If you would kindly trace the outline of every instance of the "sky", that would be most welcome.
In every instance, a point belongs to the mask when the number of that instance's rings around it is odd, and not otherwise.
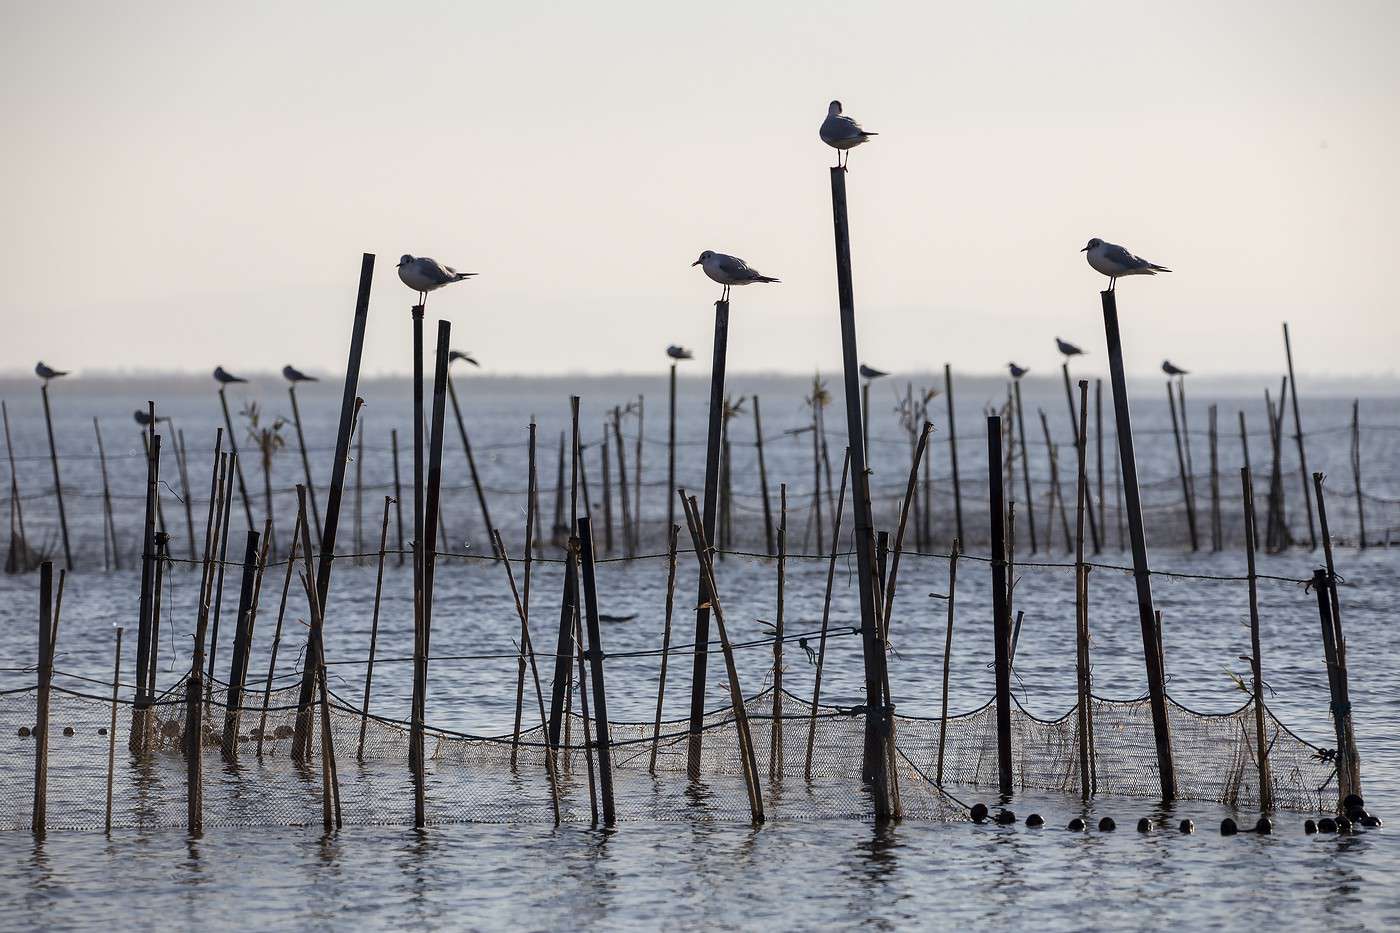
[[[427,317],[453,321],[453,341],[497,373],[659,371],[668,342],[709,350],[718,287],[690,265],[705,248],[735,254],[783,282],[734,290],[729,355],[731,371],[834,370],[841,361],[828,169],[835,155],[816,136],[830,98],[880,136],[852,154],[848,184],[860,357],[883,369],[994,372],[1011,360],[1043,372],[1056,364],[1055,335],[1104,355],[1099,277],[1077,250],[1098,235],[1175,271],[1120,281],[1119,302],[1129,374],[1153,373],[1164,356],[1198,373],[1280,373],[1281,321],[1290,321],[1299,369],[1318,375],[1395,375],[1400,329],[1392,283],[1400,208],[1400,4],[1294,2],[684,3],[33,3],[0,1],[0,372],[28,372],[37,359],[72,370],[274,371],[287,362],[317,372],[343,371],[361,253],[378,255],[364,367],[368,375],[410,372],[410,292],[394,275],[399,254],[429,255],[480,276],[431,295]]]

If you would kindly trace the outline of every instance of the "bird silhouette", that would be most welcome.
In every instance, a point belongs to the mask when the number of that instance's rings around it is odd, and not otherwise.
[[[449,353],[449,363],[458,360],[464,361],[475,367],[480,367],[480,363],[472,356],[466,352],[452,349]]]
[[[778,283],[779,279],[761,274],[747,265],[742,259],[706,249],[691,266],[700,265],[707,276],[724,287],[721,300],[728,300],[731,286],[755,283]]]
[[[864,130],[853,118],[843,115],[843,107],[839,99],[829,102],[828,113],[819,130],[819,136],[826,144],[838,150],[838,168],[842,168],[848,163],[850,150],[864,143],[878,133]],[[846,154],[843,163],[842,153]]]
[[[136,423],[144,427],[149,427],[151,423],[150,415],[148,411],[143,409],[136,409],[133,414]],[[170,416],[157,416],[156,422],[170,422]]]
[[[213,373],[213,378],[222,385],[226,385],[238,383],[246,383],[248,380],[234,375],[228,372],[221,365],[216,367]]]
[[[859,373],[861,377],[871,380],[877,379],[888,375],[889,373],[863,363],[859,365]]]
[[[694,356],[692,351],[681,346],[672,344],[666,348],[666,355],[673,360],[679,361],[686,360],[692,360]]]
[[[36,365],[34,371],[46,384],[53,379],[62,377],[67,375],[69,371],[64,371],[56,370],[50,367],[41,360]]]
[[[1162,371],[1169,376],[1185,376],[1189,371],[1183,369],[1173,364],[1168,360],[1164,360],[1161,367]]]
[[[1055,339],[1058,350],[1066,357],[1071,357],[1084,354],[1083,350],[1077,346],[1062,339],[1057,336]]]
[[[1029,368],[1024,368],[1019,366],[1013,362],[1009,362],[1008,365],[1009,372],[1013,379],[1018,380],[1029,372]]]
[[[289,381],[293,383],[309,381],[320,381],[315,377],[307,375],[290,365],[287,365],[282,368],[282,375]]]
[[[1093,237],[1081,251],[1086,253],[1086,259],[1091,267],[1110,278],[1109,291],[1115,290],[1117,277],[1129,275],[1154,275],[1158,272],[1171,272],[1168,268],[1151,262],[1133,254],[1123,247]]]
[[[420,305],[424,303],[427,293],[452,283],[464,280],[477,274],[460,272],[429,257],[415,257],[405,253],[397,265],[399,277],[404,284],[418,293]]]

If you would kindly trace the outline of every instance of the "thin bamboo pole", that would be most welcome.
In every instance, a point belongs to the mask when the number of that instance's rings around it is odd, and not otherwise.
[[[813,694],[810,712],[804,776],[805,780],[811,781],[811,768],[815,738],[817,709],[819,705],[830,615],[830,607],[836,569],[850,464],[849,448],[847,448],[844,458],[836,510],[833,517],[832,542],[829,556],[818,651],[816,655]]]
[[[1047,448],[1051,494],[1048,509],[1053,511],[1057,505],[1067,549],[1072,549],[1072,540],[1066,508],[1059,480],[1058,465],[1058,447],[1053,443],[1049,433],[1047,417],[1043,409],[1038,409]],[[1051,549],[1053,522],[1053,516],[1048,519],[1049,530],[1047,532],[1047,552]]]
[[[668,460],[666,498],[667,502],[667,528],[677,527],[675,521],[675,499],[676,481],[675,470],[677,391],[677,362],[672,362],[670,366],[669,381],[668,414]]]
[[[495,527],[490,515],[486,496],[480,478],[455,390],[455,386],[449,372],[447,381],[448,393],[468,467],[469,473],[481,513],[488,540],[495,541]],[[499,558],[499,552],[494,555]]]
[[[1181,434],[1185,457],[1191,514],[1198,516],[1194,468],[1191,449],[1191,436],[1189,427],[1188,412],[1184,395],[1184,376],[1178,376],[1177,381],[1177,401],[1181,419]]]
[[[1288,371],[1288,381],[1291,388],[1292,406],[1295,434],[1294,434],[1299,456],[1305,511],[1308,517],[1309,539],[1310,550],[1317,547],[1317,532],[1314,523],[1311,499],[1311,491],[1303,431],[1300,418],[1299,395],[1294,369],[1288,322],[1283,322],[1283,331]]]
[[[940,721],[935,783],[941,787],[943,783],[949,691],[950,663],[955,615],[957,565],[960,552],[960,540],[954,537],[949,557],[949,588],[947,596],[948,609],[942,667],[942,683]]]
[[[1268,758],[1269,745],[1266,738],[1262,669],[1255,531],[1253,483],[1249,468],[1241,469],[1242,497],[1244,513],[1251,647],[1252,695],[1254,710],[1259,795],[1261,812],[1267,814],[1273,810],[1272,787]]]
[[[658,683],[658,691],[648,772],[654,776],[658,751],[661,721],[664,702],[671,637],[675,581],[677,565],[676,555],[679,530],[679,526],[672,525],[668,533],[667,576],[663,635]]]
[[[290,585],[300,543],[302,516],[299,515],[293,528],[286,566],[286,572],[281,594],[273,639],[269,651],[268,669],[263,692],[263,703],[257,733],[257,742],[256,753],[260,758],[266,734],[267,717],[281,638]]]
[[[222,601],[229,535],[229,526],[232,509],[232,496],[234,485],[231,480],[225,487],[220,526],[215,591],[213,601],[213,618],[209,633],[208,654],[208,667],[205,686],[207,690],[212,690],[214,672],[217,654]],[[231,449],[228,455],[228,462],[230,479],[236,479],[238,472],[238,455]]]
[[[533,557],[533,536],[538,516],[536,449],[536,427],[533,416],[528,427],[527,511],[525,525],[524,564],[524,602],[518,609],[521,620],[521,641],[519,649],[516,698],[511,763],[512,769],[516,767],[523,710],[523,700],[527,645],[529,638],[528,627],[531,568]],[[503,542],[498,531],[493,537],[493,545],[501,559],[507,564],[508,575],[514,591],[513,573],[510,569]]]
[[[141,544],[142,564],[141,585],[138,621],[137,670],[144,671],[154,647],[151,638],[152,601],[159,595],[152,591],[156,557],[154,543],[156,512],[159,490],[160,436],[152,434],[147,455],[147,473],[145,505]],[[138,685],[133,704],[130,743],[131,751],[144,753],[145,721],[149,714],[149,706],[152,699]],[[215,473],[217,477],[219,459],[218,452],[222,437],[222,430],[216,432]],[[154,403],[147,401],[153,430],[154,425]]]
[[[990,495],[992,597],[994,616],[994,651],[999,789],[1002,796],[1009,796],[1013,789],[1013,774],[1011,750],[1010,657],[1010,608],[1007,601],[1008,577],[1006,561],[1005,516],[1001,447],[1001,419],[994,415],[987,418],[988,472]]]
[[[604,827],[613,827],[616,823],[616,810],[613,786],[612,759],[612,745],[609,730],[604,673],[604,649],[601,636],[591,526],[589,519],[582,519],[579,528],[581,573],[587,634],[587,650],[584,655],[591,669],[594,704],[594,731]]]
[[[359,566],[363,561],[364,546],[363,535],[363,500],[364,434],[364,424],[357,424],[356,437],[355,472],[353,504],[354,513],[353,517],[355,564]]]
[[[392,451],[394,499],[396,519],[398,565],[403,567],[405,560],[404,533],[401,478],[400,480],[398,437],[396,429],[391,429],[391,445]]]
[[[635,541],[632,532],[631,507],[629,501],[629,493],[625,452],[625,441],[623,436],[621,422],[622,414],[620,406],[613,406],[613,435],[616,447],[621,525],[625,552],[628,559],[636,557]]]
[[[1099,526],[1102,530],[1102,545],[1107,546],[1108,532],[1106,517],[1105,477],[1104,467],[1102,379],[1095,379],[1095,407],[1096,429],[1095,441],[1097,468],[1097,482]],[[1095,554],[1100,553],[1100,549],[1095,548]]]
[[[46,826],[50,700],[53,671],[53,647],[56,633],[52,591],[53,581],[53,561],[45,561],[40,564],[38,654],[38,686],[36,694],[36,719],[33,735],[35,742],[32,818],[31,829],[35,836],[42,837],[46,834]]]
[[[1248,438],[1246,424],[1246,417],[1243,410],[1238,411],[1239,430],[1242,452],[1244,470],[1249,471],[1251,479],[1251,493],[1253,488]],[[1249,536],[1250,546],[1257,553],[1259,533],[1257,520],[1251,504],[1249,519],[1250,523]]]
[[[787,554],[787,488],[784,482],[780,487],[780,522],[778,531],[777,586],[775,625],[773,645],[772,690],[773,698],[771,727],[770,731],[769,782],[781,781],[784,769],[783,754],[783,683],[784,665],[783,650],[784,646],[785,578]]]
[[[1029,450],[1026,440],[1024,424],[1024,413],[1021,398],[1020,379],[1013,381],[1014,393],[1014,403],[1017,434],[1021,450],[1022,476],[1025,494],[1027,521],[1032,555],[1038,551],[1034,504],[1031,485]],[[1050,517],[1048,534],[1053,537],[1053,517]],[[1014,463],[1015,458],[1014,451],[1008,459],[1008,463]],[[1053,510],[1053,486],[1052,497],[1049,507]],[[1047,542],[1047,551],[1051,543]]]
[[[1364,550],[1367,546],[1364,501],[1361,477],[1361,440],[1359,416],[1359,399],[1353,401],[1351,433],[1351,461],[1359,527],[1357,540],[1359,548]]]
[[[12,521],[10,547],[6,569],[10,572],[27,572],[32,566],[31,551],[29,547],[24,527],[22,501],[18,481],[18,473],[14,457],[7,407],[4,402],[0,400],[0,414],[3,418],[7,455],[9,461],[11,481],[10,488],[11,517]],[[17,518],[19,541],[14,538],[14,522]],[[23,553],[16,555],[16,544]]]
[[[191,562],[196,561],[196,551],[197,541],[195,535],[193,516],[193,502],[188,472],[188,457],[182,429],[175,433],[172,423],[172,431],[175,435],[175,449],[177,466],[181,482],[181,487],[187,530],[187,551]]]
[[[775,553],[775,544],[773,520],[763,443],[760,402],[759,397],[756,393],[753,397],[753,407],[756,438],[757,462],[759,473],[764,518],[766,553],[771,556]]]
[[[303,427],[298,405],[295,382],[288,385],[288,392],[293,414],[293,419],[306,486],[310,500],[310,509],[312,516],[317,540],[319,540],[322,532],[320,515],[315,496],[315,489],[304,436]],[[395,438],[395,462],[397,462],[397,447]],[[296,549],[294,544],[290,550]]]
[[[1092,514],[1092,507],[1087,501],[1088,474],[1087,469],[1087,380],[1079,380],[1080,395],[1079,429],[1076,433],[1077,474],[1076,481],[1077,492],[1075,550],[1076,577],[1076,661],[1078,748],[1081,795],[1087,800],[1093,789],[1089,751],[1092,732],[1092,697],[1087,600],[1087,581],[1088,567],[1084,559],[1084,535],[1086,510]]]
[[[53,475],[56,500],[65,559],[65,569],[72,571],[73,565],[60,473],[59,459],[56,449],[46,380],[41,386],[41,392]]]
[[[1340,719],[1345,741],[1345,755],[1340,753],[1343,746],[1339,745],[1339,762],[1345,764],[1344,769],[1339,765],[1339,773],[1346,784],[1341,795],[1343,799],[1349,794],[1361,795],[1360,759],[1357,750],[1349,694],[1345,637],[1343,631],[1332,545],[1328,524],[1323,487],[1325,478],[1321,472],[1314,472],[1313,478],[1318,514],[1319,529],[1324,549],[1327,589],[1337,670],[1337,695],[1333,708],[1334,716]],[[60,577],[60,598],[63,584]]]
[[[950,364],[945,364],[944,369],[946,398],[948,418],[948,432],[950,448],[951,471],[954,497],[956,540],[964,540],[962,502],[957,451],[957,441],[953,387]]]
[[[1062,365],[1063,381],[1072,430],[1074,434],[1073,438],[1076,450],[1080,444],[1083,433],[1079,426],[1085,421],[1077,415],[1071,389],[1071,383],[1068,366],[1068,359]],[[1091,498],[1086,488],[1085,493],[1089,501],[1087,509],[1088,527],[1093,552],[1098,553],[1100,549],[1100,534]],[[1061,508],[1063,513],[1063,498],[1061,498]],[[1058,495],[1059,487],[1056,483],[1056,491]],[[1087,439],[1083,442],[1087,445]]]
[[[1218,446],[1218,405],[1210,404],[1208,411],[1208,435],[1210,474],[1210,505],[1212,549],[1217,552],[1223,550],[1223,527],[1221,511]]]
[[[1166,381],[1166,390],[1169,403],[1176,454],[1183,497],[1183,503],[1186,516],[1191,549],[1194,552],[1199,550],[1195,512],[1188,469],[1184,456],[1181,433],[1178,421],[1177,408],[1171,380]]]
[[[247,530],[253,530],[254,522],[241,464],[241,460],[238,456],[238,447],[226,397],[226,388],[221,384],[218,393],[234,465],[240,499],[245,513],[247,525]]]
[[[611,457],[608,443],[609,425],[606,420],[603,425],[602,439],[599,447],[602,472],[601,483],[603,498],[603,508],[605,548],[605,553],[611,553],[614,547],[611,472]]]
[[[363,695],[361,720],[356,753],[357,760],[362,761],[370,702],[373,673],[377,647],[377,641],[381,604],[383,577],[385,561],[390,507],[394,499],[385,495],[376,575],[375,594],[372,606],[372,616],[370,638]]]
[[[108,761],[105,804],[104,833],[110,837],[112,824],[115,758],[116,723],[120,683],[121,654],[123,627],[116,626],[116,642],[110,720],[108,730]]]
[[[640,552],[642,531],[641,494],[643,483],[643,462],[644,396],[639,393],[637,401],[637,435],[635,441],[635,473],[633,518],[634,522],[631,541],[632,552],[633,556]]]
[[[239,602],[235,620],[235,629],[228,685],[221,750],[225,761],[234,761],[237,756],[239,715],[246,673],[251,632],[251,618],[253,591],[258,565],[259,532],[249,530],[246,534]]]
[[[97,444],[104,511],[104,569],[120,570],[120,550],[115,527],[108,474],[106,465],[105,452],[98,420],[95,416],[92,420]]]

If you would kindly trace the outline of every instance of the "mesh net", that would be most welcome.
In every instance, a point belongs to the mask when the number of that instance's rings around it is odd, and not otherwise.
[[[55,687],[50,702],[47,825],[51,828],[102,828],[105,818],[109,741],[115,737],[115,765],[112,770],[112,826],[146,828],[187,826],[183,685],[178,685],[151,709],[149,752],[131,753],[132,707],[120,703],[113,737],[111,700]],[[309,761],[292,756],[297,687],[246,693],[239,713],[237,754],[226,759],[220,746],[228,710],[223,686],[210,689],[202,732],[204,819],[206,826],[304,825],[321,822],[322,787],[318,736]],[[860,783],[864,722],[862,711],[813,705],[785,692],[778,719],[771,690],[746,701],[767,819],[870,818],[874,806]],[[733,707],[724,707],[705,716],[700,781],[687,780],[687,723],[665,721],[655,742],[652,723],[609,723],[617,816],[624,821],[748,820],[750,815]],[[536,726],[518,739],[427,730],[425,799],[429,822],[552,822],[553,814],[542,730]],[[942,786],[937,783],[941,720],[895,716],[899,789],[904,818],[947,821],[967,819],[967,806],[946,789],[997,787],[995,708],[991,705],[947,719],[943,741]],[[330,717],[344,823],[411,825],[414,813],[407,724],[368,716],[331,696]],[[1203,714],[1172,703],[1171,720],[1179,797],[1247,808],[1259,803],[1252,704],[1228,714]],[[1160,792],[1148,701],[1095,699],[1093,707],[1096,793],[1153,798]],[[1078,719],[1075,709],[1056,720],[1040,720],[1014,705],[1012,718],[1015,785],[1021,789],[1079,794]],[[0,694],[0,829],[28,829],[32,819],[34,738],[36,687]],[[1322,810],[1333,767],[1265,710],[1274,805],[1283,809]],[[591,818],[583,723],[576,715],[566,725],[569,739],[557,755],[560,819],[584,823]]]

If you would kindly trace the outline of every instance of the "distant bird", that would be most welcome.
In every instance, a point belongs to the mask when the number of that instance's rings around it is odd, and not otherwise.
[[[281,371],[284,378],[293,383],[308,381],[319,381],[318,378],[307,375],[290,365],[285,365]]]
[[[449,355],[449,363],[458,360],[463,360],[471,365],[480,368],[480,363],[472,356],[469,353],[457,350],[450,350]]]
[[[1063,340],[1057,336],[1055,339],[1057,347],[1062,354],[1067,357],[1071,357],[1084,354],[1084,350],[1073,344]]]
[[[1137,274],[1154,275],[1158,272],[1171,272],[1166,267],[1153,263],[1131,253],[1123,247],[1106,242],[1098,238],[1091,238],[1081,252],[1086,252],[1089,265],[1100,273],[1110,277],[1110,291],[1115,289],[1117,277]]]
[[[728,300],[731,286],[755,283],[777,283],[779,279],[763,275],[750,267],[741,259],[729,255],[705,250],[691,266],[700,265],[708,277],[724,286],[721,300]]]
[[[35,373],[46,383],[53,379],[62,377],[68,374],[68,371],[61,371],[53,369],[40,360],[35,367]]]
[[[692,351],[681,346],[672,344],[666,348],[666,353],[669,358],[676,361],[690,360],[695,357]]]
[[[863,130],[859,124],[852,117],[844,116],[841,101],[834,100],[829,103],[828,113],[819,130],[820,138],[828,145],[838,150],[838,168],[844,167],[849,161],[849,150],[866,142],[877,133]],[[845,162],[842,159],[841,152],[846,152]]]
[[[1019,366],[1013,362],[1008,363],[1009,372],[1013,379],[1018,380],[1028,373],[1031,370]]]
[[[474,276],[477,273],[462,273],[429,257],[416,257],[406,254],[401,257],[397,267],[400,279],[406,285],[418,293],[420,306],[424,301],[427,293],[449,284]]]
[[[221,365],[216,367],[213,373],[213,378],[221,384],[226,385],[240,383],[247,383],[246,379],[235,376],[223,369]]]
[[[873,380],[882,377],[887,376],[889,373],[863,363],[859,365],[859,372],[860,376],[866,379]]]
[[[1161,367],[1162,371],[1169,376],[1184,376],[1190,372],[1173,364],[1168,360],[1164,360]]]
[[[135,422],[142,427],[149,427],[151,423],[150,415],[148,411],[143,409],[138,409],[133,412]],[[155,420],[158,422],[170,422],[170,416],[157,416]]]

